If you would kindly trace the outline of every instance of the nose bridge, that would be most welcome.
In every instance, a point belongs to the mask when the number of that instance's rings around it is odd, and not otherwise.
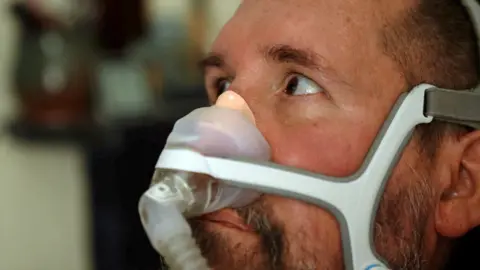
[[[245,61],[244,65],[237,65],[236,71],[236,75],[228,90],[223,93],[218,97],[216,105],[224,106],[228,106],[235,109],[240,109],[244,115],[248,117],[249,119],[263,135],[267,141],[269,141],[268,130],[275,127],[275,123],[274,119],[276,110],[274,94],[276,90],[275,87],[275,75],[274,71],[269,69],[269,67],[265,61],[261,60],[256,62],[251,62]],[[246,57],[242,59],[248,59]]]
[[[236,75],[228,90],[234,92],[243,98],[254,114],[262,103],[261,101],[271,92],[272,86],[270,82],[269,75],[268,67],[265,62],[260,60],[254,61],[248,61],[246,56],[242,58],[246,60],[239,65],[236,71]]]

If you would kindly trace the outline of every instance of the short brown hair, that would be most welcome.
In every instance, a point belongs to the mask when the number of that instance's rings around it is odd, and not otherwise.
[[[478,40],[474,23],[467,9],[460,0],[419,0],[418,5],[390,23],[382,32],[382,37],[385,53],[395,60],[399,67],[406,77],[407,83],[410,88],[421,83],[428,83],[444,88],[460,90],[476,87],[479,82],[480,57],[479,53]],[[433,160],[439,145],[446,136],[459,136],[473,129],[458,125],[435,121],[430,124],[417,127],[416,132],[425,153]],[[477,243],[480,236],[480,228],[477,228],[458,241],[448,260],[447,269],[458,269],[459,265],[471,267],[477,263],[475,255],[471,256],[469,243]]]
[[[480,56],[475,26],[467,7],[459,0],[420,0],[415,6],[391,21],[382,31],[382,37],[385,53],[395,61],[403,73],[410,88],[421,83],[427,83],[444,88],[461,90],[476,87],[479,81]],[[468,133],[469,129],[457,125],[442,123],[434,121],[434,123],[417,128],[417,133],[427,153],[434,156],[439,142],[448,134]]]

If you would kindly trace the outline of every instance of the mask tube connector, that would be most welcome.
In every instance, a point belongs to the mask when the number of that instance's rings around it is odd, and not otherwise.
[[[209,176],[200,174],[181,171],[158,170],[154,175],[153,184],[140,200],[139,209],[142,223],[153,247],[161,254],[172,270],[198,270],[209,269],[207,264],[193,238],[191,229],[185,218],[193,217],[212,212],[228,207],[240,207],[249,203],[258,196],[257,192],[237,188],[222,184]]]
[[[203,257],[200,250],[197,246],[192,234],[191,229],[178,206],[174,203],[159,203],[153,198],[148,196],[144,196],[141,202],[142,216],[142,220],[150,239],[156,241],[151,243],[154,248],[161,254],[171,269],[176,270],[204,270],[209,269],[206,261]],[[157,186],[153,186],[150,191],[160,188]],[[155,223],[149,223],[149,219],[155,220]]]
[[[192,270],[196,269],[200,270],[209,269],[206,261],[203,257],[192,236],[192,231],[184,216],[184,212],[196,202],[194,192],[188,186],[184,180],[177,174],[171,174],[170,176],[166,176],[164,181],[155,184],[140,198],[139,208],[142,223],[153,247],[161,254],[171,269],[176,270]]]

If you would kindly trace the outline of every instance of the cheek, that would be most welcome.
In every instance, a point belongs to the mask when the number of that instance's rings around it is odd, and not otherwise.
[[[354,124],[344,120],[334,121],[324,121],[316,119],[315,124],[292,125],[288,127],[272,124],[267,127],[265,136],[271,145],[273,160],[277,163],[331,176],[340,177],[353,174],[361,165],[368,150],[373,140],[374,134],[369,134],[364,131],[373,130],[361,126],[361,124]],[[334,123],[342,123],[341,127]]]
[[[270,195],[265,197],[265,201],[271,207],[273,214],[274,222],[280,225],[285,232],[284,236],[287,243],[287,246],[291,255],[300,257],[304,256],[306,251],[314,252],[317,254],[321,254],[335,260],[339,260],[342,253],[341,237],[338,223],[333,215],[329,214],[327,211],[312,205],[302,202]]]

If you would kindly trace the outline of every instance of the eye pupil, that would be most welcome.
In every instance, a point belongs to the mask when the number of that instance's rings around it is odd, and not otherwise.
[[[217,86],[217,96],[221,95],[224,92],[230,87],[230,82],[227,80],[223,80],[225,79],[218,81]]]
[[[286,93],[290,95],[294,94],[297,89],[299,81],[299,78],[296,76],[292,78],[291,79],[288,83],[286,89]]]

